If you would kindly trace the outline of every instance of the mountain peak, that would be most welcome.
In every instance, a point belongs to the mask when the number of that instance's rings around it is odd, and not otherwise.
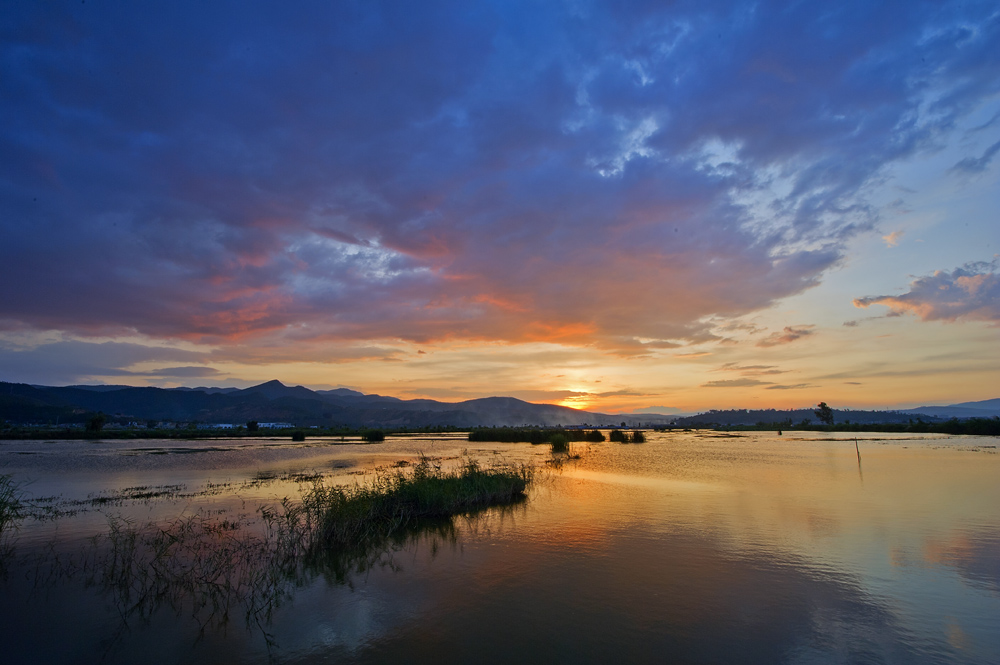
[[[252,390],[264,388],[286,388],[287,386],[276,379],[271,380],[263,383],[246,389],[244,390]]]
[[[291,388],[275,379],[261,384],[244,389],[241,393],[250,394],[259,394],[270,400],[281,397],[292,396],[301,396],[302,393],[311,393],[306,389],[301,387]]]

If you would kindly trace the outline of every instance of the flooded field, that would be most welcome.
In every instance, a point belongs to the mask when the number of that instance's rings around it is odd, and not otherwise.
[[[827,663],[1000,663],[1000,459],[995,438],[870,434],[854,435],[678,432],[648,435],[647,444],[575,443],[569,456],[528,444],[469,443],[460,435],[401,437],[370,445],[336,439],[171,441],[0,441],[0,473],[9,476],[23,504],[20,517],[4,528],[0,547],[4,662],[90,663],[566,662]],[[371,482],[377,469],[409,470],[422,459],[447,469],[472,458],[484,465],[530,463],[538,468],[525,501],[407,530],[382,543],[328,556],[301,556],[295,509],[315,482],[344,486]]]

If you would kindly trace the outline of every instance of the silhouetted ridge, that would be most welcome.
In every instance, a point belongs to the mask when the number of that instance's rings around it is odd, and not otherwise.
[[[292,397],[308,399],[317,399],[322,398],[317,393],[302,386],[289,387],[277,380],[272,380],[240,391],[245,394],[257,394],[262,395],[269,399],[276,399],[288,397]]]

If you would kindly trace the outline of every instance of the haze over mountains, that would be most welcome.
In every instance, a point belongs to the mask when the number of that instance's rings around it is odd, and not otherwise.
[[[51,387],[0,382],[0,420],[21,424],[64,424],[85,422],[87,414],[100,411],[118,419],[241,424],[251,420],[285,422],[300,426],[393,427],[466,427],[534,425],[543,426],[612,426],[625,422],[630,426],[657,426],[675,422],[680,425],[747,424],[793,419],[796,423],[813,415],[809,408],[794,411],[748,410],[712,411],[690,417],[650,414],[606,414],[589,412],[551,404],[536,404],[509,397],[492,397],[449,403],[426,399],[406,400],[345,389],[313,390],[300,386],[288,386],[274,380],[245,389],[216,387],[178,388],[144,388],[116,385]],[[837,422],[890,422],[920,417],[926,420],[1000,416],[1000,398],[982,401],[887,412],[834,410]]]

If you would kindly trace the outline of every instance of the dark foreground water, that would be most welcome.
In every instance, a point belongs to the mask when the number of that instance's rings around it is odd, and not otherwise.
[[[853,437],[807,433],[738,435],[676,433],[650,435],[648,444],[575,444],[578,460],[555,459],[545,447],[522,444],[471,444],[458,438],[409,438],[368,446],[312,442],[0,442],[0,473],[11,474],[33,501],[34,515],[5,537],[5,579],[0,582],[0,661],[7,663],[330,663],[352,662],[1000,663],[1000,463],[996,438],[860,435],[860,466]],[[445,465],[458,462],[464,452],[483,460],[529,461],[542,467],[526,503],[434,525],[357,559],[319,562],[269,577],[262,562],[278,540],[261,529],[259,505],[274,506],[284,495],[296,499],[315,473],[332,482],[363,482],[374,467],[413,462],[422,452]],[[157,579],[154,549],[187,539],[185,557],[224,564],[165,580]]]

